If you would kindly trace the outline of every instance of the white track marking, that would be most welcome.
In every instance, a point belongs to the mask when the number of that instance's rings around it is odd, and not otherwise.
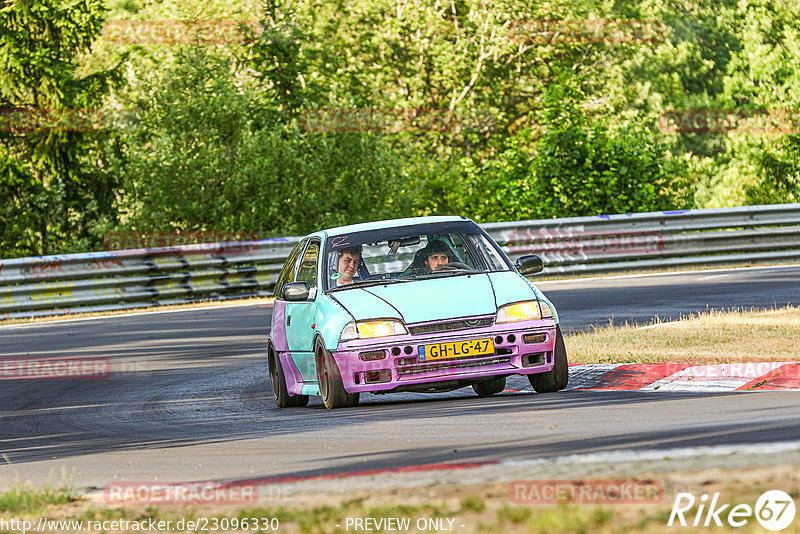
[[[636,328],[636,330],[644,330],[659,327],[677,324],[678,324],[684,321],[670,321],[672,322],[657,323],[641,327]]]
[[[501,463],[516,465],[520,465],[543,462],[567,463],[568,464],[579,463],[649,461],[661,460],[667,457],[671,459],[687,458],[701,456],[716,456],[750,454],[762,454],[767,455],[792,451],[800,451],[800,440],[768,443],[705,446],[652,450],[641,450],[633,449],[604,452],[568,455],[549,459],[509,460]]]
[[[703,281],[716,278],[720,278],[730,276],[730,273],[726,273],[722,274],[719,274],[701,277],[696,280],[698,281]]]

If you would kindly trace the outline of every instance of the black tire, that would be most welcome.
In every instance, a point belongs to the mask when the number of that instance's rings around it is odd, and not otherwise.
[[[472,384],[472,388],[479,397],[486,397],[494,395],[501,392],[505,389],[506,381],[506,376],[499,377],[489,380],[476,382]]]
[[[352,394],[345,391],[339,369],[333,357],[328,350],[324,348],[318,340],[315,346],[315,353],[318,381],[321,397],[326,408],[330,409],[355,406],[359,404],[359,393]]]
[[[530,383],[534,390],[538,393],[548,393],[558,391],[564,389],[568,384],[569,374],[567,354],[559,324],[556,327],[556,337],[554,349],[554,365],[552,370],[548,372],[528,375]]]
[[[302,407],[307,405],[310,398],[306,395],[290,395],[287,388],[284,373],[278,357],[270,347],[268,355],[268,360],[269,372],[272,384],[274,396],[276,404],[279,408]]]

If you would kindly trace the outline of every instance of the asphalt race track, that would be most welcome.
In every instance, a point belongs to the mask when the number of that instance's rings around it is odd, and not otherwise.
[[[554,394],[506,394],[479,400],[469,388],[439,396],[412,394],[384,396],[363,395],[360,408],[327,411],[316,398],[308,408],[277,410],[267,376],[264,351],[271,310],[270,306],[248,306],[0,328],[0,358],[69,357],[109,358],[111,375],[101,380],[0,380],[0,487],[27,480],[39,484],[68,482],[80,487],[102,487],[111,481],[158,481],[232,480],[304,476],[426,464],[549,457],[565,454],[632,449],[661,449],[709,445],[769,443],[800,440],[800,392],[778,392],[710,394],[657,392],[565,391]],[[558,307],[565,330],[581,329],[610,321],[646,323],[656,316],[667,320],[710,308],[766,308],[800,302],[800,266],[545,282],[540,286]]]

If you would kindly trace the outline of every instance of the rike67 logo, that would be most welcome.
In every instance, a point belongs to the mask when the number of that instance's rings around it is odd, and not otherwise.
[[[678,524],[685,527],[690,525],[696,527],[723,526],[726,522],[729,527],[742,527],[746,525],[754,518],[764,528],[771,531],[780,531],[793,524],[796,511],[795,504],[791,496],[781,490],[771,490],[762,494],[758,499],[754,507],[746,504],[739,504],[735,506],[720,502],[720,493],[714,493],[710,498],[708,494],[703,494],[698,502],[692,493],[678,493],[671,512],[668,523],[668,527]],[[692,513],[696,504],[698,509]]]

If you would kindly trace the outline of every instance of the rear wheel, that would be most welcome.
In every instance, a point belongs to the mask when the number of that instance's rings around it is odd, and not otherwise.
[[[274,396],[276,404],[279,408],[300,407],[308,405],[309,400],[308,395],[299,395],[293,396],[289,394],[286,384],[285,376],[279,359],[271,348],[268,354],[268,360],[269,372],[272,384]]]
[[[564,389],[568,384],[569,373],[567,355],[560,326],[556,325],[556,337],[553,357],[554,363],[553,368],[550,372],[527,375],[533,389],[538,393],[546,393],[558,391]]]
[[[354,406],[358,405],[359,401],[359,393],[352,394],[347,392],[344,387],[339,369],[331,353],[317,340],[315,347],[315,352],[317,372],[320,394],[323,400],[325,407],[329,409]]]
[[[505,389],[506,381],[506,377],[499,377],[489,380],[476,382],[472,384],[472,388],[479,397],[487,397],[501,392]]]

